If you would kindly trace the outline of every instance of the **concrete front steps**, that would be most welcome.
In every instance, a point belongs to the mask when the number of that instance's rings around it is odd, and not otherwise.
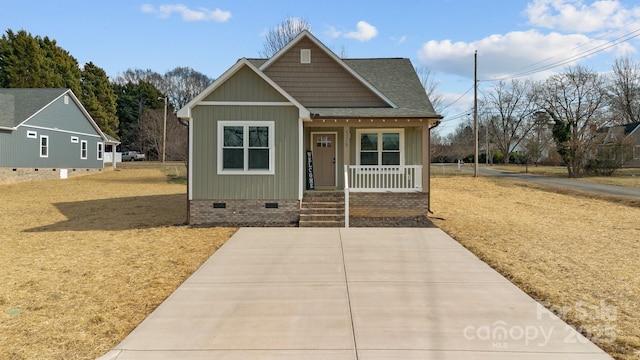
[[[304,195],[301,208],[300,215],[299,227],[344,227],[345,223],[344,218],[345,214],[344,193],[339,191],[307,191]]]

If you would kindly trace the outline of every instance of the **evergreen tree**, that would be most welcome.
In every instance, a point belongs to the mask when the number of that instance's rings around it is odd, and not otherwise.
[[[117,97],[105,72],[102,68],[95,66],[91,61],[84,66],[82,73],[81,83],[82,89],[81,96],[81,101],[86,109],[101,129],[105,133],[115,137],[118,129],[118,118],[116,114],[116,105]]]
[[[117,97],[117,107],[116,113],[119,120],[119,130],[120,140],[124,148],[140,151],[144,151],[144,145],[141,140],[139,134],[139,123],[145,110],[154,109],[164,109],[164,101],[158,98],[164,96],[156,87],[147,82],[140,81],[136,83],[130,82],[123,84],[113,84],[113,90]]]
[[[63,49],[57,46],[56,42],[47,38],[35,37],[23,30],[16,33],[9,29],[0,40],[0,87],[13,88],[70,88],[74,93],[79,94],[80,88],[80,70],[76,59]]]

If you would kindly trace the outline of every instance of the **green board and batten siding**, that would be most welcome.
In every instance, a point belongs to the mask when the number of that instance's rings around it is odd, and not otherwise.
[[[192,198],[196,200],[209,199],[250,199],[293,200],[299,197],[299,109],[292,105],[288,106],[224,105],[197,105],[192,110],[193,173]],[[274,175],[217,175],[218,146],[217,121],[274,121]],[[245,66],[203,100],[208,101],[245,102],[289,102],[282,95],[250,69]]]
[[[271,106],[267,107],[249,106],[196,106],[192,111],[195,120],[192,124],[193,128],[193,185],[192,193],[193,199],[298,199],[299,164],[298,117],[299,113],[297,108],[292,106]],[[245,121],[274,121],[275,133],[274,175],[217,175],[217,148],[218,144],[217,129],[217,121]]]

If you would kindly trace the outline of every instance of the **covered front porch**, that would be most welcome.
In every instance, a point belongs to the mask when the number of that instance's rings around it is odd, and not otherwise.
[[[303,167],[305,190],[341,190],[348,189],[352,192],[429,192],[429,145],[430,129],[434,124],[428,119],[313,119],[304,122],[303,141],[305,163]]]

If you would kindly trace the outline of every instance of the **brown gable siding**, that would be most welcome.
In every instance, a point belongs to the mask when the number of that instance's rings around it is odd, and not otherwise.
[[[311,41],[307,39],[303,39],[264,71],[269,77],[303,105],[307,107],[389,107],[389,105],[348,72]],[[300,64],[300,49],[311,49],[311,64]]]
[[[288,100],[275,90],[275,89],[248,67],[244,67],[235,74],[211,94],[205,98],[205,101],[235,101],[268,102],[288,102]]]

